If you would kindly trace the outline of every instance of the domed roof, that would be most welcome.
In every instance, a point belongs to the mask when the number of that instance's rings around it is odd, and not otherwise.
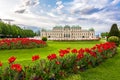
[[[77,29],[81,29],[81,27],[79,26],[72,26],[71,28]]]
[[[62,29],[64,27],[60,26],[57,26],[53,27],[53,29]]]
[[[66,28],[70,29],[70,26],[69,25],[65,25],[64,28],[65,30]]]

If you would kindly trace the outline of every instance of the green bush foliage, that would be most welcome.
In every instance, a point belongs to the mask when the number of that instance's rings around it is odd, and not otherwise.
[[[43,42],[44,41],[47,41],[47,37],[42,37]]]
[[[109,43],[110,42],[114,42],[118,47],[119,45],[120,41],[119,37],[115,36],[112,36],[108,38]]]

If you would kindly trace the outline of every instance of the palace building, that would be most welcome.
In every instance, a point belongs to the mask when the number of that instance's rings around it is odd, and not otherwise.
[[[59,26],[53,27],[53,29],[52,30],[48,30],[42,29],[41,32],[41,37],[47,37],[49,41],[50,40],[89,40],[97,38],[95,37],[95,33],[94,29],[86,30],[82,30],[82,28],[78,26],[73,26],[71,27],[67,25],[63,27]]]

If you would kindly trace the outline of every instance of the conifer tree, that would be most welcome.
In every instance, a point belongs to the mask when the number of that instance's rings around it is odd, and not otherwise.
[[[117,26],[117,24],[113,24],[108,35],[108,38],[112,36],[116,36],[120,38],[120,34],[119,30]]]

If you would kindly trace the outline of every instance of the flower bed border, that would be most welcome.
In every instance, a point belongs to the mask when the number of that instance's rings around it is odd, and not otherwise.
[[[45,42],[41,40],[32,39],[26,38],[8,38],[0,40],[0,50],[11,49],[28,49],[35,48],[39,48],[47,46],[46,42]]]
[[[75,49],[69,49],[71,48],[64,49],[60,49],[59,51],[59,55],[53,54],[51,54],[47,56],[48,60],[44,59],[40,59],[40,57],[41,56],[37,55],[32,56],[32,61],[35,62],[35,65],[31,66],[25,66],[24,68],[19,64],[14,63],[14,61],[17,59],[15,58],[17,57],[13,56],[8,59],[9,65],[10,66],[5,69],[6,70],[0,69],[0,78],[4,80],[5,79],[14,80],[12,79],[19,80],[57,80],[63,77],[65,77],[69,75],[74,73],[74,74],[85,71],[85,70],[89,68],[98,66],[99,65],[105,60],[112,57],[116,54],[116,50],[117,48],[115,44],[116,43],[106,42],[107,43],[98,44],[94,46],[91,48],[84,48],[86,49],[80,48],[79,50]],[[2,63],[0,60],[0,68],[2,68]]]

